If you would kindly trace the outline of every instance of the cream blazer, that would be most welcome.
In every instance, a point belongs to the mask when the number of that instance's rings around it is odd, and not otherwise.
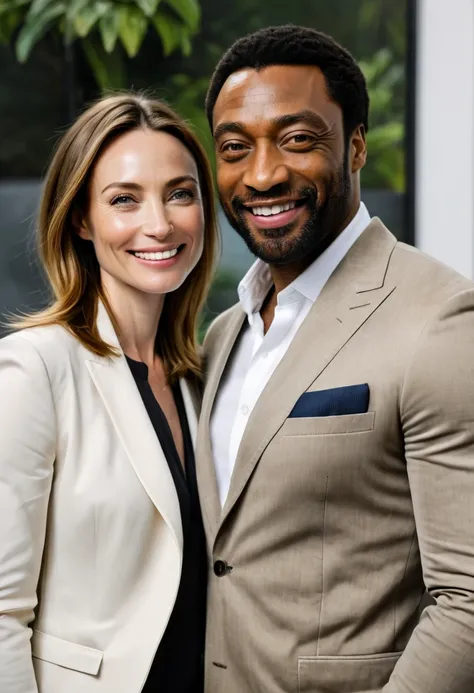
[[[169,468],[122,351],[117,359],[94,356],[60,326],[27,329],[0,339],[0,692],[10,693],[140,693],[174,605],[180,580],[183,544],[179,502]],[[185,381],[180,381],[191,433],[195,437],[197,422],[195,394]],[[99,307],[98,328],[104,340],[121,350],[105,308]]]

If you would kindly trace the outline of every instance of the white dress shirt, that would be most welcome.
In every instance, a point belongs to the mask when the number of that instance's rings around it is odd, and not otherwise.
[[[240,283],[238,289],[239,301],[248,318],[222,378],[212,413],[210,431],[214,461],[221,505],[224,505],[228,492],[238,450],[248,419],[259,397],[277,366],[283,357],[302,323],[331,275],[354,243],[369,224],[371,219],[366,207],[362,202],[358,211],[350,223],[328,248],[299,276],[278,295],[273,322],[265,335],[260,311],[263,303],[273,283],[268,265],[259,259],[255,262]]]

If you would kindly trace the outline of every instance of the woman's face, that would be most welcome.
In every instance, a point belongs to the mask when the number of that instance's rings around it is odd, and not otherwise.
[[[166,294],[177,289],[197,264],[202,254],[205,222],[196,163],[187,148],[177,139],[168,133],[137,128],[120,136],[109,144],[98,159],[93,170],[88,191],[88,210],[80,225],[79,234],[84,239],[92,241],[101,270],[102,280],[110,292],[114,286],[150,294]]]

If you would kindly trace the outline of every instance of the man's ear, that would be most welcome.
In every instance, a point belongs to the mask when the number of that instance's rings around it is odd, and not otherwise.
[[[350,143],[351,169],[351,173],[356,173],[362,169],[366,162],[367,154],[365,129],[363,125],[359,125],[352,134]]]
[[[78,209],[74,209],[72,216],[72,222],[75,232],[84,240],[93,240],[85,218],[81,211]]]

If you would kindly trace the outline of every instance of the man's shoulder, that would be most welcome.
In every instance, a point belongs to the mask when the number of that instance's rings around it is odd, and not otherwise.
[[[396,327],[403,336],[403,341],[417,349],[424,348],[441,331],[460,330],[465,337],[471,341],[474,336],[474,282],[443,263],[413,247],[402,243],[396,243],[389,262],[384,283],[388,286],[395,288],[387,305],[386,318],[396,316]]]
[[[430,295],[434,301],[453,293],[474,288],[474,282],[447,265],[415,247],[397,240],[380,218],[375,216],[354,247],[359,249],[359,263],[367,269],[371,267],[372,263],[377,263],[384,272],[383,283],[411,292],[412,297],[416,300],[418,294],[426,296]],[[400,297],[402,292],[397,292]]]
[[[435,304],[444,302],[454,295],[467,291],[474,290],[474,282],[447,265],[414,247],[398,241],[394,248],[387,271],[387,281],[393,283],[407,292],[416,301],[418,297],[425,302]]]

